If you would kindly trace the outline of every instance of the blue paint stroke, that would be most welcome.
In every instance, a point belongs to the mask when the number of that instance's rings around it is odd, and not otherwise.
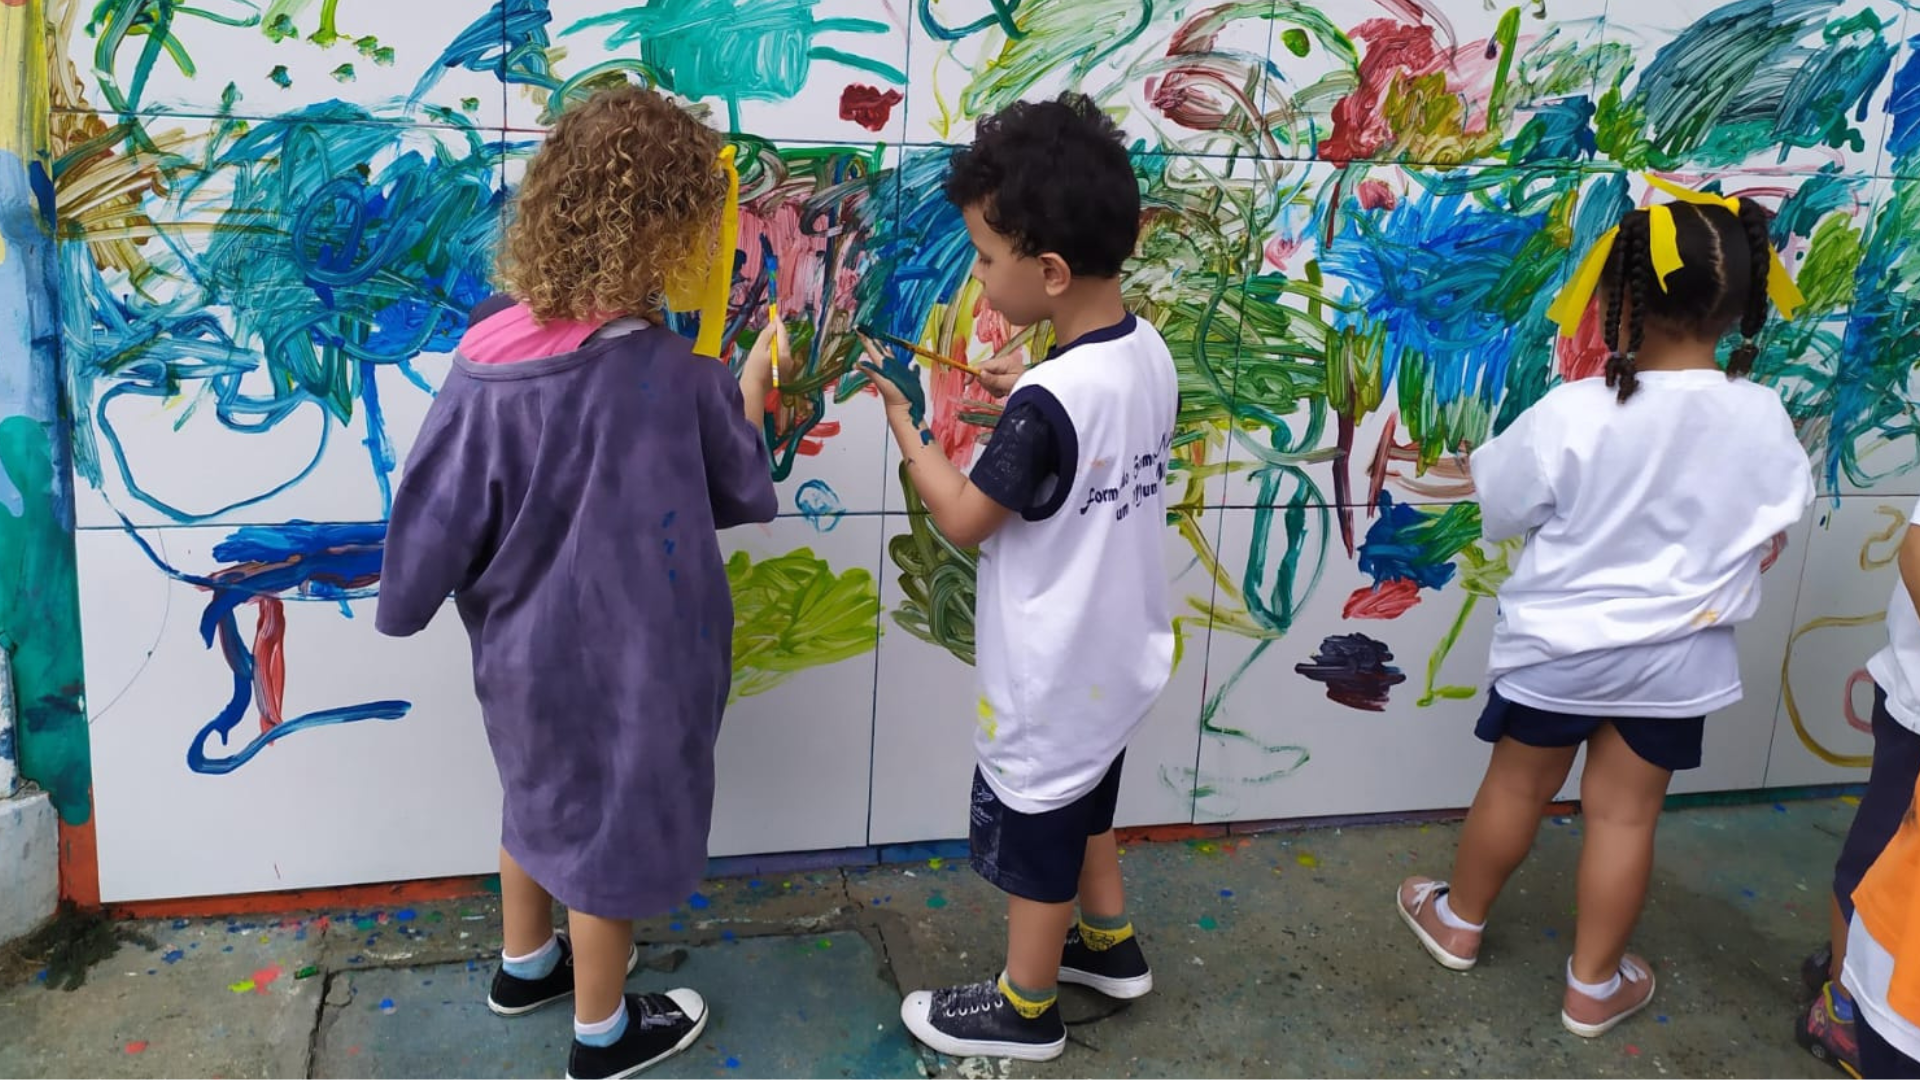
[[[831,487],[822,480],[813,479],[801,484],[795,495],[795,504],[802,515],[817,532],[824,533],[832,531],[837,525],[843,515],[842,503]]]
[[[224,775],[237,770],[273,742],[300,731],[366,720],[399,720],[411,712],[409,701],[386,700],[326,709],[283,720],[253,737],[232,754],[217,756],[208,751],[216,736],[222,748],[230,745],[232,733],[246,717],[258,694],[256,657],[240,631],[236,611],[247,602],[278,604],[282,598],[340,603],[373,595],[378,580],[385,533],[385,524],[318,524],[298,521],[276,526],[249,526],[236,531],[213,549],[214,558],[229,565],[207,577],[183,572],[168,564],[124,516],[126,532],[154,565],[170,577],[213,593],[198,626],[204,644],[218,648],[231,673],[233,690],[225,707],[196,734],[185,756],[190,770],[205,775]]]
[[[1373,578],[1376,586],[1390,581],[1408,580],[1423,588],[1438,590],[1451,580],[1457,568],[1449,561],[1456,552],[1436,547],[1434,534],[1437,518],[1413,506],[1395,502],[1389,493],[1381,492],[1378,501],[1379,516],[1369,528],[1358,554],[1359,569]]]

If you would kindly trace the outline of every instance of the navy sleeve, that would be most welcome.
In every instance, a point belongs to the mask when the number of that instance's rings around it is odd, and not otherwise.
[[[1071,486],[1078,456],[1077,440],[1070,421],[1052,394],[1037,386],[1018,389],[1009,399],[990,440],[969,475],[973,485],[997,503],[1029,520],[1044,520],[1058,510]]]

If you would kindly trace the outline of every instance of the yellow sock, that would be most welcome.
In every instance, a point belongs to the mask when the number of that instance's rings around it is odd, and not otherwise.
[[[999,989],[1011,1005],[1023,1018],[1032,1019],[1039,1017],[1049,1008],[1053,1006],[1057,998],[1057,987],[1043,991],[1031,991],[1018,988],[1003,974],[999,981]]]
[[[1079,919],[1078,928],[1082,940],[1091,951],[1105,951],[1132,937],[1134,932],[1130,921],[1123,916],[1113,920],[1097,919],[1098,925],[1092,925],[1084,915]]]

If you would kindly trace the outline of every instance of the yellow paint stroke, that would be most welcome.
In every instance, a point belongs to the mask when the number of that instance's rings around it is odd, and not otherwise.
[[[1811,734],[1803,721],[1791,683],[1790,667],[1794,649],[1800,638],[1816,630],[1866,626],[1884,622],[1884,612],[1855,616],[1829,616],[1815,619],[1796,630],[1789,640],[1781,666],[1783,702],[1797,737],[1808,751],[1829,764],[1851,768],[1868,768],[1871,764],[1871,755],[1844,755],[1828,749]]]
[[[1860,567],[1864,572],[1887,566],[1897,561],[1900,544],[1896,537],[1903,538],[1903,532],[1908,523],[1904,514],[1894,505],[1882,504],[1876,508],[1876,513],[1890,519],[1890,523],[1879,532],[1871,534],[1862,546],[1859,562]],[[1892,548],[1883,556],[1873,556],[1873,547],[1892,542]]]
[[[978,725],[985,733],[989,741],[996,740],[998,727],[997,719],[994,708],[983,695],[977,699],[976,709]]]
[[[23,3],[0,3],[0,71],[9,75],[0,81],[0,151],[12,155],[24,164],[38,161],[45,166],[50,144],[50,119],[43,0],[27,0]],[[0,236],[0,263],[8,256],[4,238]]]
[[[1885,623],[1885,609],[1877,612],[1853,616],[1828,616],[1814,619],[1796,630],[1789,639],[1781,667],[1783,702],[1789,718],[1802,745],[1819,759],[1833,765],[1850,768],[1869,768],[1872,755],[1846,755],[1830,750],[1809,732],[1803,720],[1792,688],[1790,669],[1795,646],[1802,637],[1816,630],[1861,627]],[[1863,572],[1883,568],[1897,561],[1900,544],[1895,538],[1902,538],[1909,519],[1896,507],[1888,503],[1876,507],[1876,513],[1890,521],[1881,531],[1870,534],[1862,545],[1857,565]],[[1874,555],[1874,548],[1891,543],[1892,547],[1884,556]]]

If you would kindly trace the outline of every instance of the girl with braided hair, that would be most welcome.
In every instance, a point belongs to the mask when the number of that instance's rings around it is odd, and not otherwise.
[[[1526,538],[1512,575],[1502,586],[1489,664],[1490,697],[1475,734],[1493,745],[1489,766],[1468,815],[1449,881],[1410,877],[1396,896],[1400,915],[1435,960],[1456,971],[1475,966],[1488,912],[1532,844],[1545,809],[1586,747],[1581,799],[1585,820],[1574,949],[1567,965],[1561,1020],[1575,1035],[1597,1037],[1647,1005],[1656,985],[1649,963],[1626,952],[1650,879],[1656,822],[1673,773],[1701,764],[1705,715],[1742,697],[1733,626],[1752,616],[1760,603],[1762,562],[1775,536],[1802,518],[1814,495],[1810,465],[1777,394],[1748,381],[1771,303],[1789,318],[1799,298],[1768,243],[1768,214],[1754,202],[1697,194],[1654,179],[1678,200],[1632,211],[1595,246],[1549,314],[1568,337],[1586,315],[1595,286],[1601,288],[1604,338],[1612,353],[1602,377],[1558,385],[1470,458],[1486,539]],[[1723,368],[1716,358],[1720,340],[1737,327],[1739,338]]]

